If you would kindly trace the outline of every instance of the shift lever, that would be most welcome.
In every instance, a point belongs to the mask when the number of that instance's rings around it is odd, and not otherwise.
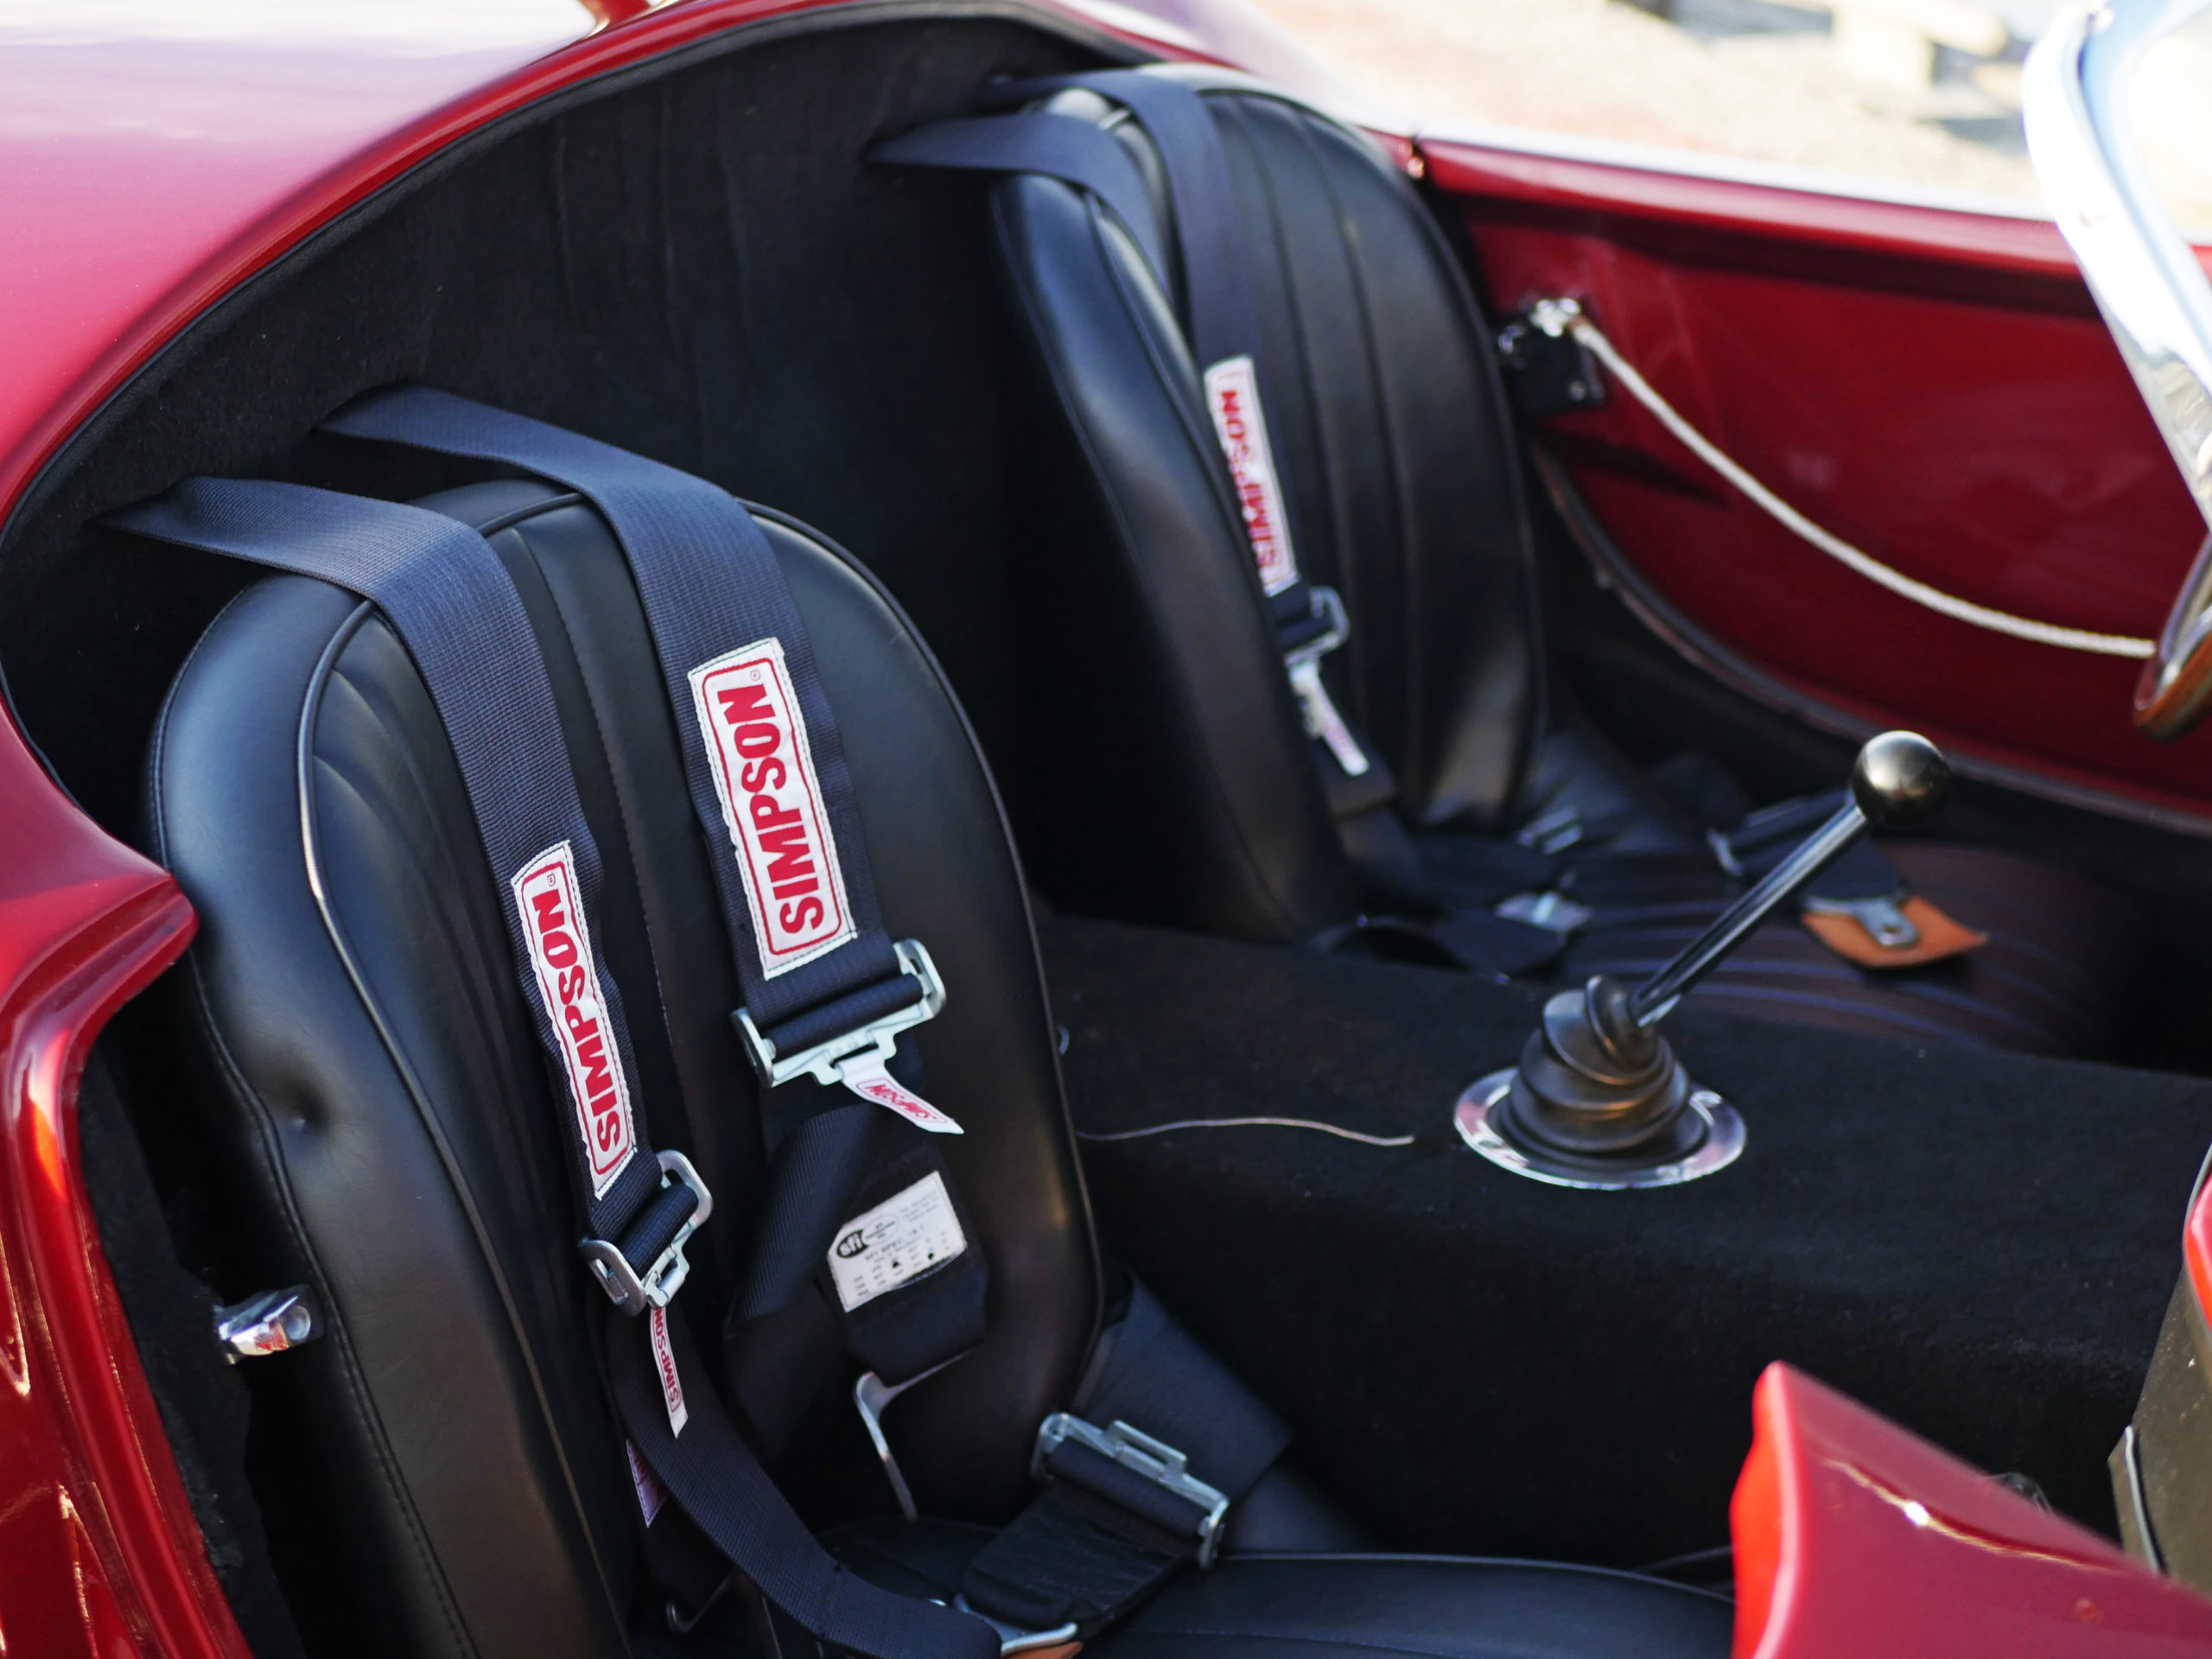
[[[1460,1096],[1453,1118],[1468,1145],[1505,1168],[1554,1184],[1610,1189],[1680,1183],[1722,1168],[1739,1154],[1745,1139],[1741,1119],[1717,1094],[1694,1084],[1656,1027],[1688,993],[1778,908],[1871,829],[1899,829],[1923,822],[1938,809],[1948,787],[1950,768],[1937,747],[1916,734],[1899,731],[1879,734],[1863,746],[1853,766],[1847,804],[1667,964],[1632,991],[1604,974],[1549,999],[1516,1066],[1481,1078]]]

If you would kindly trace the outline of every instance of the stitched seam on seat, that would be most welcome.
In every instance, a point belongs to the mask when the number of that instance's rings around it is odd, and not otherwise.
[[[1423,632],[1413,624],[1419,614],[1419,550],[1413,527],[1417,521],[1411,499],[1412,487],[1403,463],[1404,445],[1388,387],[1374,324],[1374,302],[1362,256],[1363,250],[1310,121],[1298,124],[1297,131],[1337,222],[1344,226],[1344,252],[1376,419],[1376,427],[1392,487],[1387,501],[1394,534],[1389,538],[1397,552],[1398,610],[1407,623],[1399,647],[1398,671],[1405,721],[1402,753],[1413,760],[1415,777],[1426,777],[1433,769],[1426,715],[1419,690],[1427,679]]]
[[[554,1418],[550,1395],[520,1313],[518,1300],[469,1184],[421,1084],[346,944],[317,880],[310,885],[326,934],[422,1123],[457,1198],[499,1300],[538,1406],[541,1421],[610,1614],[618,1629],[624,1622],[565,1444]],[[295,773],[305,855],[312,871],[321,868],[312,790],[303,763],[312,753],[314,717],[341,652],[374,607],[365,603],[353,614],[318,665],[301,715]],[[413,1529],[429,1540],[410,1500],[407,1509]],[[392,734],[394,750],[409,759],[410,775],[415,772],[408,747]],[[441,1562],[438,1582],[445,1585]]]
[[[1359,493],[1344,486],[1327,401],[1321,392],[1309,343],[1314,334],[1289,242],[1276,175],[1262,157],[1261,143],[1248,133],[1247,139],[1266,200],[1266,211],[1276,267],[1283,273],[1283,286],[1296,321],[1291,331],[1298,377],[1302,385],[1319,461],[1319,480],[1332,536],[1334,575],[1344,586],[1353,629],[1344,647],[1353,715],[1364,726],[1372,719],[1366,666],[1382,655],[1375,639],[1373,597],[1377,579],[1358,526],[1351,522],[1351,504]],[[1294,142],[1306,150],[1316,172],[1322,170],[1308,130],[1308,113],[1294,109],[1288,113]],[[1368,401],[1380,411],[1370,348]],[[1332,219],[1340,225],[1344,221],[1340,206],[1331,194]],[[1353,265],[1347,240],[1342,262],[1349,275]],[[1386,572],[1381,585],[1389,585]]]
[[[320,1293],[346,1395],[388,1492],[408,1522],[409,1537],[433,1587],[449,1635],[462,1652],[478,1650],[460,1617],[454,1596],[427,1537],[364,1378],[345,1320],[308,1230],[298,1211],[285,1167],[276,1114],[248,1081],[217,1019],[197,951],[186,958],[194,1002],[226,1086],[248,1112],[256,1128],[251,1148],[278,1202],[289,1238]],[[185,659],[165,701],[157,726],[153,785],[156,853],[167,868],[166,792],[161,771],[176,691],[215,628],[212,622]],[[297,723],[302,728],[317,701],[320,677],[338,649],[373,607],[363,601],[340,625],[311,676]],[[253,589],[257,582],[226,603],[217,621]]]

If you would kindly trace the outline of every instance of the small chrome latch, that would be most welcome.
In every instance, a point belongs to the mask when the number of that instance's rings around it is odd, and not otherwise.
[[[1858,921],[1881,948],[1892,950],[1909,949],[1920,944],[1920,930],[1903,911],[1899,900],[1904,896],[1902,889],[1897,894],[1863,899],[1833,899],[1813,895],[1802,901],[1805,911],[1818,914],[1844,915]]]
[[[664,1189],[671,1185],[671,1177],[693,1192],[696,1201],[693,1211],[642,1274],[633,1269],[617,1243],[587,1237],[580,1247],[593,1274],[613,1301],[625,1313],[635,1317],[653,1307],[665,1307],[688,1279],[689,1263],[683,1251],[687,1242],[713,1212],[712,1195],[685,1155],[671,1150],[657,1153]]]
[[[283,1289],[263,1292],[233,1304],[218,1306],[214,1310],[214,1329],[227,1363],[235,1364],[240,1357],[256,1357],[294,1349],[321,1334],[324,1325],[309,1288],[303,1285]]]
[[[896,1034],[934,1018],[944,1004],[945,990],[928,951],[918,939],[897,941],[893,948],[902,972],[921,982],[922,995],[915,1002],[842,1034],[787,1056],[779,1054],[773,1041],[759,1030],[747,1009],[741,1007],[734,1014],[756,1071],[765,1087],[775,1087],[805,1074],[829,1086],[842,1083],[840,1065],[867,1056],[887,1062],[894,1052]]]
[[[1070,1471],[1051,1469],[1052,1456],[1065,1444],[1072,1441],[1165,1489],[1199,1511],[1193,1528],[1198,1540],[1198,1567],[1211,1567],[1219,1547],[1222,1526],[1231,1502],[1227,1495],[1190,1474],[1186,1454],[1118,1420],[1103,1429],[1066,1413],[1056,1413],[1046,1418],[1039,1429],[1032,1459],[1032,1476],[1041,1479],[1051,1474],[1069,1478]]]
[[[950,1605],[983,1621],[999,1636],[1001,1659],[1012,1659],[1013,1656],[1061,1645],[1075,1640],[1079,1625],[1071,1621],[1055,1628],[1041,1630],[1026,1630],[986,1613],[970,1605],[963,1594],[956,1595]]]
[[[1549,930],[1566,938],[1587,925],[1595,913],[1592,908],[1575,902],[1554,890],[1513,894],[1494,905],[1492,912],[1505,918]]]

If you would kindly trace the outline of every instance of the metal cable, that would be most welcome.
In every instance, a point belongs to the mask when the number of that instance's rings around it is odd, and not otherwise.
[[[1254,1127],[1275,1127],[1314,1130],[1367,1145],[1388,1148],[1414,1145],[1415,1135],[1378,1136],[1313,1120],[1271,1116],[1254,1116],[1232,1118],[1183,1120],[1129,1130],[1107,1133],[1077,1131],[1078,1140],[1100,1142],[1128,1141],[1184,1129]]]
[[[1535,308],[1535,321],[1547,333],[1567,332],[1594,354],[1643,405],[1707,465],[1787,529],[1860,575],[1904,598],[1956,620],[2034,643],[2097,654],[2139,659],[2152,658],[2156,645],[2149,639],[2061,626],[2024,618],[1965,601],[1903,574],[1814,524],[1776,495],[1700,434],[1629,364],[1606,336],[1573,302],[1542,302]]]

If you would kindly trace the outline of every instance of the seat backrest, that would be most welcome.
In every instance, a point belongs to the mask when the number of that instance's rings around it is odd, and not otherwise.
[[[1236,78],[1192,70],[1226,149],[1258,311],[1257,372],[1301,571],[1342,593],[1351,619],[1351,643],[1332,662],[1350,709],[1395,772],[1402,810],[1416,823],[1500,827],[1512,812],[1541,702],[1535,587],[1517,454],[1492,352],[1463,270],[1412,184],[1375,143],[1310,108]],[[1152,766],[1176,771],[1172,794],[1192,804],[1156,811],[1149,794],[1091,798],[1073,893],[1139,901],[1135,914],[1260,935],[1268,905],[1296,931],[1343,919],[1342,859],[1312,787],[1286,774],[1312,768],[1268,627],[1241,525],[1218,486],[1222,466],[1175,303],[1109,214],[1057,179],[1014,174],[994,185],[999,248],[1035,346],[1052,442],[1039,439],[1040,588],[1052,618],[1037,620],[1065,687],[1053,709],[1110,744],[1137,726]],[[1176,247],[1160,168],[1142,128],[1105,98],[1078,90],[1055,96],[1052,111],[1106,124],[1140,163],[1166,246]],[[1205,869],[1215,886],[1163,917],[1158,867]],[[1103,868],[1119,857],[1127,891],[1103,893]]]
[[[584,1271],[550,1083],[518,991],[493,883],[446,735],[411,659],[374,609],[337,587],[283,575],[250,587],[211,626],[173,686],[152,747],[147,807],[149,842],[197,906],[203,925],[172,1001],[200,1072],[191,1096],[233,1186],[238,1249],[231,1293],[305,1281],[329,1317],[326,1338],[247,1369],[276,1471],[263,1485],[283,1563],[318,1586],[298,1608],[312,1643],[481,1659],[620,1653],[639,1574],[632,1480],[594,1361]],[[968,1129],[945,1150],[992,1277],[992,1329],[983,1345],[903,1400],[893,1425],[911,1484],[935,1514],[1000,1522],[1021,1504],[1036,1422],[1066,1398],[1096,1334],[1098,1277],[1020,876],[992,784],[942,675],[893,602],[855,563],[802,527],[762,514],[837,715],[887,926],[927,942],[949,990],[944,1012],[916,1033],[931,1091]],[[607,868],[601,950],[626,1003],[652,1143],[689,1150],[717,1199],[676,1307],[707,1352],[740,1274],[764,1177],[760,1096],[728,1016],[741,998],[644,620],[619,547],[592,509],[539,483],[505,481],[447,493],[423,504],[485,531],[516,581],[549,667],[585,813]]]

